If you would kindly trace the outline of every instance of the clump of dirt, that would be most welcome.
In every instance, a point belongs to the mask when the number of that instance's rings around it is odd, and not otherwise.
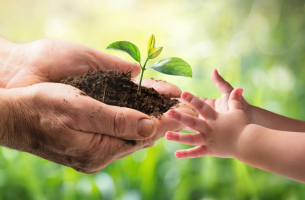
[[[132,140],[125,140],[125,142],[123,146],[127,145],[131,145],[134,146],[138,143],[136,141]]]
[[[121,69],[121,71],[114,70],[104,71],[102,70],[92,71],[87,71],[85,74],[77,76],[72,75],[60,81],[60,83],[68,84],[77,88],[82,91],[79,95],[87,95],[97,100],[109,105],[132,108],[151,116],[159,117],[173,106],[177,104],[179,100],[172,100],[167,96],[159,93],[152,88],[141,87],[141,93],[140,95],[137,93],[138,85],[131,81],[131,71],[124,73]]]

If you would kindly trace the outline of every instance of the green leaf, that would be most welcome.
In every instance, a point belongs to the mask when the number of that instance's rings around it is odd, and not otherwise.
[[[163,48],[164,47],[158,47],[160,48],[153,49],[149,52],[148,59],[152,59],[157,57],[161,52]]]
[[[140,64],[141,60],[140,52],[137,46],[130,42],[126,41],[118,41],[109,45],[106,49],[109,50],[115,50],[122,51],[127,53],[137,61],[138,61]]]
[[[155,36],[152,34],[148,42],[148,55],[150,51],[151,50],[155,48]]]
[[[162,73],[170,75],[183,76],[188,77],[192,77],[192,70],[189,64],[182,59],[180,58],[175,57],[171,57],[163,60],[158,61],[148,68],[147,69],[151,68]]]

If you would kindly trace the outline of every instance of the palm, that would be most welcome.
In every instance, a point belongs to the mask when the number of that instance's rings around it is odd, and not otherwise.
[[[216,99],[212,99],[202,98],[201,99],[215,110],[220,113],[227,112],[229,111],[229,107],[228,103],[230,95],[234,88],[220,76],[216,70],[213,70],[211,76],[212,79],[217,89],[221,94],[221,97],[215,100]],[[242,108],[242,109],[247,115],[249,120],[250,120],[251,112],[250,106],[242,96],[241,102]]]
[[[9,74],[10,78],[6,84],[6,88],[22,87],[44,82],[56,82],[72,74],[77,75],[82,74],[89,70],[91,71],[99,69],[123,69],[125,72],[129,67],[132,71],[132,75],[135,76],[140,73],[140,67],[136,64],[130,63],[108,54],[96,50],[83,45],[71,42],[49,39],[43,39],[27,44],[17,45],[13,52],[14,54],[18,54],[19,58],[16,64],[12,64],[15,73]]]
[[[214,109],[218,112],[228,112],[229,108],[228,103],[229,98],[229,94],[225,94],[227,95],[223,95],[215,101]]]

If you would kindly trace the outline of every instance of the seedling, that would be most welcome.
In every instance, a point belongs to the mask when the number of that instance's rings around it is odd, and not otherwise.
[[[143,77],[144,71],[151,68],[162,73],[170,75],[183,76],[188,77],[192,77],[192,70],[189,64],[182,59],[177,57],[172,57],[161,60],[146,68],[146,65],[149,59],[153,59],[160,55],[161,51],[162,51],[163,47],[160,47],[156,48],[155,45],[155,37],[156,36],[152,35],[149,40],[148,43],[148,55],[146,60],[143,66],[142,67],[140,52],[137,46],[130,42],[126,41],[118,41],[113,43],[109,45],[106,49],[113,50],[117,50],[122,51],[127,53],[138,62],[141,68],[141,75],[138,88],[138,93],[140,96],[141,92],[141,85]]]

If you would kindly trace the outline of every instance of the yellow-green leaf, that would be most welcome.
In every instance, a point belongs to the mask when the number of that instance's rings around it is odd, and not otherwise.
[[[111,44],[105,49],[110,50],[117,50],[122,51],[127,53],[137,61],[140,63],[141,61],[140,52],[137,46],[130,42],[126,41],[119,41]]]
[[[157,57],[161,52],[163,48],[164,47],[160,47],[155,49],[150,50],[148,55],[148,59],[152,59]]]
[[[148,42],[148,54],[150,51],[151,50],[155,48],[155,36],[152,34]]]

